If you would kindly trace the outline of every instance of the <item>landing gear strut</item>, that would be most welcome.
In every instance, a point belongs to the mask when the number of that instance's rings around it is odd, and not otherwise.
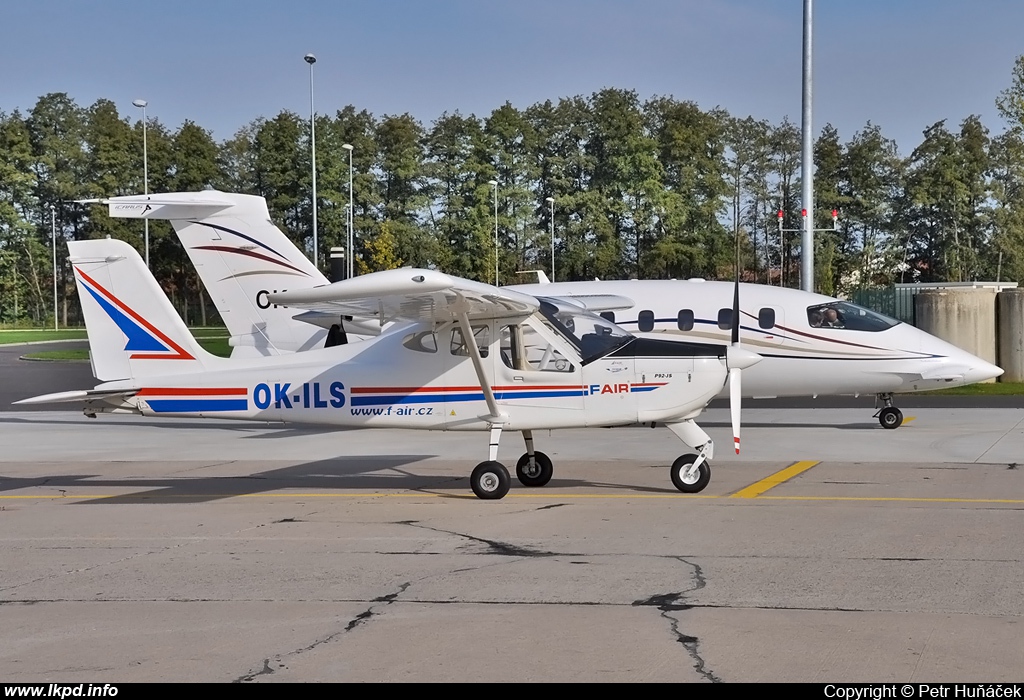
[[[884,405],[873,417],[877,417],[882,427],[886,429],[896,429],[902,424],[904,417],[901,411],[893,405],[891,393],[883,393],[877,395],[877,399],[882,401]]]

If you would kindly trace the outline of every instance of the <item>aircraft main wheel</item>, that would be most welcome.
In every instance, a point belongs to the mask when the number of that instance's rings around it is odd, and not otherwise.
[[[531,468],[528,453],[524,453],[519,460],[516,467],[516,474],[518,479],[524,486],[533,487],[540,487],[546,485],[553,476],[553,464],[547,455],[539,451],[534,453],[535,461],[535,466]]]
[[[509,473],[504,465],[496,461],[487,461],[479,464],[473,471],[471,475],[471,488],[479,498],[489,500],[501,499],[507,494],[510,488],[511,481]]]
[[[886,429],[897,429],[902,423],[904,418],[902,413],[898,408],[890,406],[883,409],[879,415],[879,421],[882,427]]]
[[[696,473],[687,478],[683,476],[697,458],[697,454],[689,454],[679,457],[673,464],[670,471],[672,482],[679,491],[686,493],[696,493],[701,491],[710,483],[711,473],[710,464],[706,460],[701,464]]]

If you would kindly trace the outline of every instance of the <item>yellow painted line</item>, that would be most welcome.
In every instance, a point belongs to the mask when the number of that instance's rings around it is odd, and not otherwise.
[[[914,416],[910,416],[904,418],[903,424],[905,424],[915,420],[917,418]]]
[[[731,498],[755,498],[778,485],[821,463],[817,461],[800,461],[733,494]]]
[[[764,496],[764,500],[826,501],[882,502],[925,502],[948,503],[983,503],[1006,504],[1024,504],[1024,499],[981,499],[959,498],[942,498],[932,497],[928,498],[914,497],[852,497],[830,496]]]

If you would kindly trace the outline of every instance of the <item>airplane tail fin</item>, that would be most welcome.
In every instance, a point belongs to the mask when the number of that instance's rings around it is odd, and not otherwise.
[[[68,242],[70,257],[86,324],[94,376],[101,381],[134,380],[200,371],[224,360],[209,354],[199,346],[133,247],[120,240],[99,239]]]
[[[170,221],[228,329],[234,349],[231,357],[273,355],[323,346],[328,332],[321,326],[294,320],[297,311],[269,304],[268,294],[288,290],[305,289],[328,284],[328,280],[271,221],[265,200],[258,196],[211,191],[113,197],[107,200],[111,217],[157,219]]]

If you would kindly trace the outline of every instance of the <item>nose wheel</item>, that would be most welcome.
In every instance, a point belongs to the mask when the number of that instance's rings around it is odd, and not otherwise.
[[[670,473],[672,482],[679,491],[686,493],[697,493],[703,490],[711,480],[711,471],[709,463],[704,459],[696,469],[691,469],[699,456],[695,454],[688,454],[680,457],[673,462]]]

